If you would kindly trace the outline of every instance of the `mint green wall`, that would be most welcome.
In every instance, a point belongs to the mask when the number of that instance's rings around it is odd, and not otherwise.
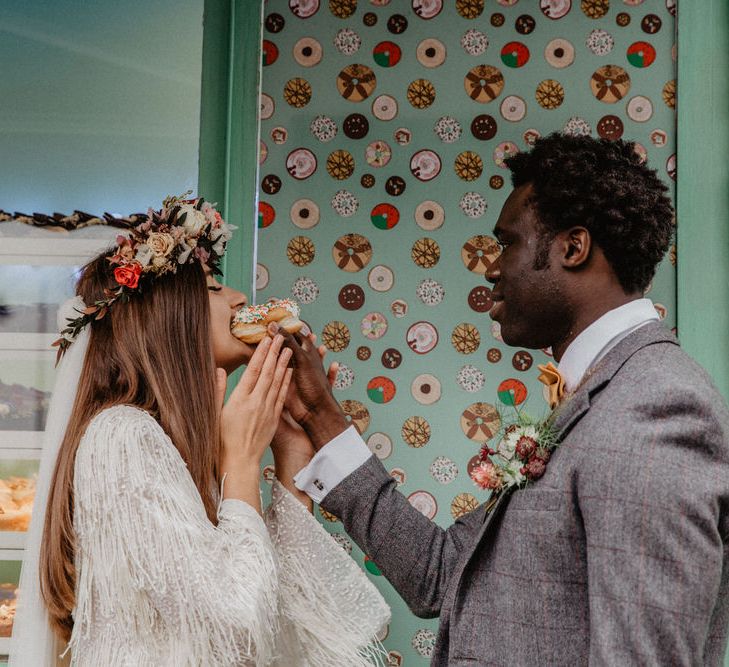
[[[4,0],[0,5],[0,101],[0,209],[11,211],[68,212],[75,208],[95,213],[105,210],[124,214],[159,203],[165,195],[197,187],[203,0],[110,1],[56,0]]]
[[[729,161],[729,80],[726,75],[726,66],[719,54],[729,53],[729,3],[725,0],[705,0],[701,2],[681,2],[679,15],[678,180],[678,325],[681,342],[685,349],[711,373],[724,396],[729,400]]]

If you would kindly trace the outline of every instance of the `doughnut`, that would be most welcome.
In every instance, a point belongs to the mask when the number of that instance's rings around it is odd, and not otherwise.
[[[411,249],[411,258],[416,265],[422,268],[429,269],[435,266],[440,261],[441,252],[439,244],[433,239],[425,237],[416,240]]]
[[[351,16],[355,13],[357,6],[357,0],[329,0],[329,5],[330,11],[336,18],[347,18]]]
[[[309,18],[317,12],[320,4],[319,0],[289,0],[289,7],[292,13],[299,18],[304,19]]]
[[[650,34],[654,34],[658,32],[661,28],[662,24],[660,17],[654,14],[647,14],[641,21],[641,28],[645,33]]]
[[[281,178],[274,174],[267,174],[263,179],[261,184],[261,188],[264,193],[271,195],[278,193],[280,191],[282,183]]]
[[[662,98],[664,102],[667,106],[671,108],[675,108],[676,104],[676,80],[669,80],[664,86],[662,90]]]
[[[350,388],[354,382],[355,378],[354,372],[350,367],[340,363],[337,373],[334,385],[333,384],[334,389],[341,390]]]
[[[471,125],[471,131],[473,136],[477,139],[482,141],[491,139],[497,134],[497,124],[495,119],[491,116],[487,114],[480,114],[473,118]]]
[[[389,95],[380,95],[373,101],[372,108],[373,115],[379,120],[388,121],[394,119],[398,113],[398,104],[396,99]]]
[[[436,95],[436,91],[434,85],[428,80],[423,78],[412,81],[407,88],[407,99],[414,108],[419,109],[424,109],[428,107],[434,102]]]
[[[278,59],[279,53],[278,47],[272,42],[268,40],[263,40],[262,45],[262,62],[263,66],[268,66],[274,63]]]
[[[581,8],[583,12],[588,18],[597,19],[604,17],[609,12],[609,0],[581,0]]]
[[[425,405],[431,405],[438,401],[441,397],[442,390],[440,380],[432,374],[422,374],[415,377],[411,384],[411,393],[414,399],[419,403]]]
[[[439,282],[430,279],[426,279],[421,281],[416,291],[417,296],[424,305],[433,306],[440,304],[443,300],[445,296],[445,289]]]
[[[330,351],[338,353],[347,348],[351,339],[350,331],[346,324],[340,321],[331,321],[325,325],[322,334],[322,342]]]
[[[575,58],[575,53],[574,46],[567,40],[562,38],[558,38],[550,41],[545,48],[544,55],[546,62],[553,67],[560,69],[567,67],[573,63]]]
[[[495,27],[500,27],[504,25],[505,21],[505,17],[502,13],[496,12],[491,15],[490,20],[491,25]]]
[[[485,443],[496,435],[501,426],[501,420],[498,412],[494,406],[490,404],[481,402],[476,402],[467,407],[463,412],[461,416],[461,427],[464,433],[469,439],[479,443]]]
[[[545,16],[553,20],[557,20],[564,17],[571,9],[572,0],[540,0],[540,9]],[[583,0],[582,4],[584,12],[585,0]]]
[[[412,157],[410,161],[410,169],[412,174],[419,180],[425,182],[429,181],[436,177],[440,173],[441,167],[441,161],[437,153],[431,150],[425,150],[417,151]]]
[[[338,267],[343,270],[349,272],[356,272],[364,268],[370,262],[372,255],[372,247],[369,241],[364,236],[354,233],[350,233],[339,238],[335,243],[332,250],[333,258]]]
[[[295,108],[301,108],[305,106],[310,102],[312,95],[312,89],[310,83],[305,79],[299,77],[288,80],[284,88],[284,99],[289,105]]]
[[[396,299],[390,303],[390,310],[394,317],[401,318],[406,316],[409,308],[407,302],[401,299]]]
[[[276,216],[275,209],[271,205],[263,201],[259,201],[258,222],[258,228],[265,228],[271,225],[274,221]]]
[[[270,278],[269,270],[265,265],[258,263],[256,267],[256,279],[255,286],[256,290],[262,290],[266,288],[269,282]]]
[[[369,399],[378,404],[385,404],[390,402],[394,397],[396,393],[396,387],[393,381],[386,377],[382,376],[378,376],[371,379],[367,384],[366,391]]]
[[[564,126],[563,130],[564,134],[571,136],[590,136],[592,132],[590,125],[583,118],[577,117],[571,117]]]
[[[396,129],[393,136],[397,144],[402,146],[407,145],[411,142],[412,138],[412,132],[407,128],[402,127]]]
[[[480,313],[484,313],[489,311],[493,304],[491,297],[491,289],[484,285],[480,285],[473,288],[468,294],[467,301],[470,308],[475,311]]]
[[[326,163],[326,168],[329,175],[336,180],[345,180],[351,176],[355,168],[355,164],[354,159],[350,152],[342,149],[338,149],[329,154]]]
[[[528,351],[522,350],[516,352],[513,356],[512,361],[512,365],[515,370],[523,372],[527,371],[531,368],[533,361],[533,357]]]
[[[618,26],[622,27],[626,27],[631,23],[631,18],[629,14],[625,12],[621,12],[616,15],[616,22]]]
[[[378,292],[385,292],[391,289],[394,283],[394,274],[391,268],[384,265],[377,265],[371,269],[368,275],[368,283],[372,289]]]
[[[310,150],[303,148],[298,148],[290,152],[286,161],[286,168],[289,174],[294,178],[298,180],[303,180],[310,177],[317,170],[317,161],[315,156]]]
[[[482,235],[477,235],[472,237],[463,245],[461,254],[464,265],[471,271],[478,274],[484,275],[488,269],[500,254],[500,249],[497,241],[491,237]]]
[[[563,103],[565,92],[561,83],[552,79],[548,79],[540,82],[536,89],[535,96],[537,101],[541,107],[548,110],[552,110],[558,107]]]
[[[426,354],[436,347],[438,340],[438,333],[436,327],[429,322],[421,321],[412,325],[408,330],[406,336],[406,341],[411,350],[418,354]]]
[[[520,15],[515,22],[515,27],[516,31],[520,34],[525,35],[531,34],[534,30],[536,26],[536,21],[532,16],[528,15]]]
[[[471,493],[461,493],[456,496],[453,499],[450,506],[450,511],[454,520],[456,520],[468,513],[473,511],[479,507],[479,502]]]
[[[414,13],[422,19],[428,20],[433,18],[441,12],[443,7],[443,0],[412,0],[412,6]]]
[[[386,459],[391,455],[393,447],[391,438],[387,434],[380,432],[376,432],[369,437],[366,444],[372,453],[379,459]]]
[[[431,436],[431,429],[430,425],[426,419],[420,416],[410,416],[403,424],[401,431],[402,439],[410,446],[416,448],[423,447],[429,440]]]
[[[502,117],[506,120],[512,122],[517,122],[522,120],[525,116],[527,111],[526,102],[521,97],[513,95],[509,95],[501,102],[500,110]]]
[[[527,145],[533,147],[538,139],[541,137],[541,133],[537,130],[532,128],[525,131],[523,135],[524,140]]]
[[[607,103],[615,103],[622,99],[629,91],[631,84],[630,78],[627,72],[621,67],[614,65],[607,65],[599,68],[593,73],[590,82],[591,89],[595,97],[600,101]]]
[[[298,236],[291,239],[287,245],[287,257],[291,263],[298,267],[302,267],[311,263],[315,257],[315,247],[313,242],[308,237]]]
[[[503,404],[511,407],[521,405],[525,400],[528,393],[526,386],[521,381],[511,378],[502,381],[497,388],[497,394],[500,400]]]
[[[497,189],[497,190],[502,188],[504,184],[504,180],[502,176],[498,175],[492,175],[489,180],[489,184],[492,189]]]
[[[398,350],[394,348],[387,348],[383,353],[381,357],[381,362],[384,367],[392,370],[400,366],[402,362],[402,353]]]
[[[407,498],[408,502],[416,509],[427,518],[432,520],[437,513],[437,502],[432,494],[424,490],[419,490],[410,494]],[[429,658],[432,654],[435,641],[435,636],[432,631],[425,629],[421,629],[416,632],[411,641],[411,645],[420,656]]]
[[[377,340],[387,333],[388,325],[386,318],[380,312],[373,312],[366,315],[362,320],[360,324],[360,330],[363,336],[371,340]]]
[[[502,356],[501,351],[497,348],[490,348],[487,352],[487,360],[491,363],[497,363],[501,360]]]
[[[369,123],[367,119],[364,115],[358,113],[354,113],[347,116],[344,120],[342,125],[344,134],[351,139],[360,139],[366,136],[369,130]]]
[[[459,203],[459,207],[465,215],[471,218],[479,218],[485,214],[487,207],[487,203],[484,197],[479,192],[467,192],[462,197]]]
[[[495,67],[488,65],[481,65],[471,69],[464,78],[464,88],[471,99],[480,103],[487,103],[499,96],[503,89],[504,85],[504,78],[500,71]]]
[[[458,469],[456,464],[450,459],[439,455],[432,463],[429,468],[429,472],[435,481],[441,484],[447,484],[455,480],[458,474]]]
[[[272,13],[267,15],[265,21],[265,27],[267,31],[275,34],[279,32],[284,28],[285,24],[285,20],[283,16],[277,13]]]
[[[355,31],[350,28],[342,28],[337,33],[334,40],[335,48],[341,53],[348,56],[354,55],[359,49],[361,45],[361,38]]]
[[[456,0],[456,10],[461,17],[470,20],[478,18],[484,10],[485,0]]]
[[[266,337],[268,323],[277,322],[281,328],[290,333],[298,332],[303,324],[299,318],[300,309],[297,303],[290,299],[281,299],[271,298],[265,304],[245,306],[237,311],[234,316],[231,327],[232,334],[244,343],[255,345]]]
[[[451,341],[454,348],[459,354],[472,354],[477,350],[480,344],[480,334],[478,330],[473,324],[463,322],[457,325],[452,332]]]
[[[310,131],[315,138],[321,142],[327,142],[332,140],[337,135],[338,129],[336,124],[330,117],[323,115],[319,115],[313,119],[309,127]]]
[[[370,420],[370,414],[367,408],[360,401],[354,400],[345,400],[340,403],[342,410],[352,425],[354,425],[360,436],[366,431],[369,426]]]
[[[402,53],[400,47],[392,41],[384,41],[377,44],[373,49],[373,60],[379,65],[387,68],[395,66],[400,61]]]
[[[627,113],[630,119],[639,122],[646,122],[653,116],[653,106],[651,100],[648,98],[640,95],[632,98],[627,105]]]
[[[365,294],[363,289],[359,286],[355,284],[347,284],[341,288],[338,298],[340,306],[346,310],[351,311],[355,311],[361,308],[365,302]]]
[[[423,229],[427,231],[432,231],[442,226],[445,219],[445,215],[443,207],[435,201],[429,200],[422,202],[416,207],[414,215],[416,224]]]
[[[454,163],[454,169],[456,174],[460,179],[468,182],[473,181],[479,178],[483,171],[483,162],[481,157],[476,153],[472,151],[463,151],[456,156]]]
[[[591,31],[586,41],[586,45],[593,54],[599,56],[604,56],[610,53],[614,47],[614,38],[610,33],[602,29],[596,29]]]
[[[449,116],[442,116],[436,123],[433,129],[437,137],[444,143],[452,143],[456,141],[460,138],[462,131],[462,127],[456,118]]]
[[[384,203],[380,203],[373,208],[370,215],[371,222],[377,229],[386,230],[393,228],[398,224],[400,217],[398,209],[390,204]]]
[[[476,367],[472,365],[464,365],[458,372],[456,378],[457,383],[460,388],[470,393],[473,393],[479,391],[485,383],[485,374]]]
[[[420,42],[416,50],[416,56],[419,63],[428,68],[436,68],[443,64],[446,59],[446,47],[442,42],[434,38],[429,38]]]
[[[487,50],[489,43],[488,37],[481,31],[474,29],[469,29],[462,36],[460,43],[465,52],[472,56],[482,55]]]
[[[393,34],[401,34],[406,31],[408,26],[408,22],[406,17],[400,14],[394,14],[388,19],[387,24],[387,30]]]
[[[597,132],[600,137],[605,139],[612,140],[618,139],[623,135],[624,127],[622,120],[618,116],[612,115],[606,115],[599,120],[597,126]]]
[[[406,187],[406,183],[402,177],[395,175],[388,178],[385,184],[385,189],[388,194],[392,196],[400,196],[404,191]]]
[[[369,166],[376,168],[382,167],[388,164],[391,158],[392,152],[390,146],[385,142],[381,140],[372,141],[366,148],[365,153],[365,158]]]
[[[502,61],[507,67],[514,68],[519,68],[524,66],[530,59],[530,52],[527,46],[521,42],[513,41],[503,45],[500,55]]]
[[[375,89],[376,85],[376,77],[372,69],[362,64],[351,64],[341,70],[337,78],[336,84],[339,92],[343,98],[351,102],[360,102],[369,97]]]

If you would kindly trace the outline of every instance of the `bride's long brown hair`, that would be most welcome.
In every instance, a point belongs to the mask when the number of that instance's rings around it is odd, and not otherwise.
[[[208,295],[205,275],[201,264],[180,265],[177,273],[158,278],[153,286],[124,303],[116,302],[103,319],[92,322],[88,347],[81,374],[76,399],[60,449],[49,493],[40,558],[40,588],[54,629],[67,642],[73,627],[71,612],[75,605],[75,536],[73,526],[75,456],[81,439],[91,419],[104,408],[121,404],[137,406],[155,417],[180,453],[198,489],[210,520],[216,523],[214,493],[218,478],[219,435],[215,397],[215,365],[212,352]],[[105,253],[92,261],[84,268],[76,291],[88,305],[104,298],[104,289],[115,285]]]

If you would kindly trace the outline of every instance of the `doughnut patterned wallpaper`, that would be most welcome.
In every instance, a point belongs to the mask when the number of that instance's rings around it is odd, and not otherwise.
[[[673,188],[675,177],[675,0],[268,0],[265,4],[261,122],[257,299],[291,295],[302,303],[303,317],[342,364],[335,389],[342,406],[414,506],[444,527],[486,499],[467,474],[481,443],[491,439],[515,403],[537,417],[547,411],[536,366],[547,361],[550,352],[508,348],[489,317],[490,289],[483,275],[500,250],[490,233],[511,187],[503,158],[529,147],[536,137],[555,131],[637,140],[636,149]],[[393,621],[384,642],[392,665],[426,665],[434,643],[436,622],[414,618],[371,562],[346,536],[337,518],[316,510],[324,524],[376,581],[393,607]],[[675,324],[675,248],[660,270],[648,294],[670,326]]]

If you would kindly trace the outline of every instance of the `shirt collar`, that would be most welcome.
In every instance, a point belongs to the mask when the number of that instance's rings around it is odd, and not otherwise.
[[[566,350],[559,364],[559,370],[565,381],[566,391],[573,391],[579,384],[587,370],[596,363],[611,349],[625,337],[641,326],[659,318],[651,300],[642,297],[607,312],[579,334]]]

